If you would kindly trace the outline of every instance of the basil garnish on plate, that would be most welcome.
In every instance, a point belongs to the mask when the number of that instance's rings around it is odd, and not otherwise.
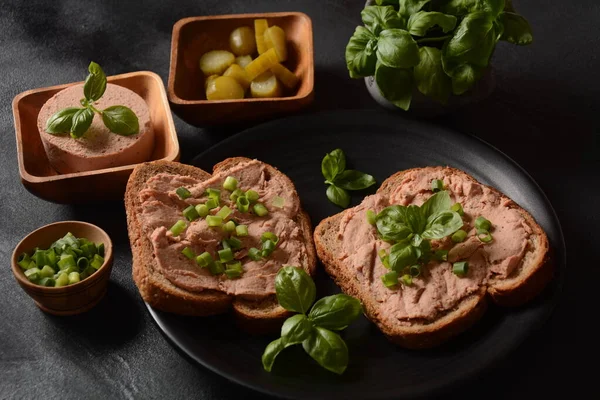
[[[316,295],[316,287],[311,277],[301,268],[289,266],[283,268],[278,272],[275,283],[277,299],[281,306],[287,310],[299,313],[285,320],[281,330],[281,337],[273,341],[266,347],[262,357],[263,368],[270,372],[277,356],[281,351],[290,346],[301,344],[305,351],[325,369],[341,375],[347,367],[348,361],[348,349],[344,341],[336,331],[343,330],[361,314],[362,306],[359,300],[344,294],[338,294],[322,298],[313,305]]]
[[[104,95],[107,85],[107,79],[105,74],[101,67],[95,62],[91,62],[88,68],[89,73],[85,81],[83,91],[85,96],[79,101],[83,108],[72,107],[66,108],[57,112],[49,118],[46,124],[46,131],[51,134],[59,134],[70,133],[71,137],[76,138],[81,138],[87,131],[91,125],[94,117],[94,112],[100,114],[105,125],[111,132],[125,136],[136,134],[139,132],[139,122],[137,117],[133,111],[127,107],[120,105],[111,106],[103,110],[99,110],[92,104],[97,101]]]
[[[321,170],[326,182],[328,186],[326,193],[329,200],[333,203],[343,208],[347,208],[350,203],[350,195],[347,191],[363,190],[375,184],[376,182],[373,176],[364,173],[356,170],[346,170],[346,160],[344,152],[340,149],[336,149],[324,156],[321,165]]]

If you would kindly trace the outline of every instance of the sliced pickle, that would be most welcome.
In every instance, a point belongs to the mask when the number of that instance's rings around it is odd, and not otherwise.
[[[201,57],[199,62],[199,66],[205,76],[216,75],[221,75],[235,60],[235,56],[231,52],[220,50],[214,50],[206,53]]]
[[[236,99],[240,99],[244,98],[244,90],[240,84],[233,78],[228,76],[222,76],[216,78],[211,81],[206,90],[206,96],[208,100],[219,100]]]
[[[268,48],[274,48],[277,54],[278,58],[280,62],[284,62],[287,58],[287,45],[285,32],[278,26],[271,26],[265,31],[264,35],[265,41],[267,44]]]
[[[278,79],[285,86],[291,89],[295,88],[298,82],[298,79],[295,74],[288,69],[284,66],[280,64],[276,64],[269,69]]]
[[[245,55],[247,56],[242,56],[236,57],[235,62],[235,63],[243,68],[245,68],[251,61],[252,63],[252,57],[249,55]]]
[[[257,77],[268,70],[275,65],[279,63],[276,53],[274,49],[269,49],[264,53],[259,56],[244,68],[248,76],[248,80],[252,81]]]
[[[246,72],[243,68],[236,64],[232,64],[225,72],[222,76],[226,76],[234,78],[242,87],[245,91],[250,85],[250,81]]]
[[[274,74],[270,72],[265,72],[254,80],[251,84],[250,87],[252,97],[257,98],[264,98],[281,97],[281,86],[279,82]]]
[[[232,31],[230,35],[229,42],[230,47],[233,53],[238,56],[250,55],[256,53],[256,41],[254,32],[252,28],[246,26],[242,26]]]
[[[258,53],[262,54],[268,50],[264,38],[264,34],[268,27],[268,23],[266,19],[257,19],[254,21],[255,39],[256,45]]]

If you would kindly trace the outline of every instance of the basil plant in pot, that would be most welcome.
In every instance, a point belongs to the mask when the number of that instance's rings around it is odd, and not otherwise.
[[[377,0],[368,2],[361,14],[364,25],[357,27],[346,48],[345,56],[350,78],[366,78],[368,88],[375,99],[382,105],[407,111],[411,108],[417,112],[442,113],[447,109],[487,96],[493,87],[493,78],[490,62],[498,40],[520,45],[529,45],[533,39],[530,26],[526,19],[515,12],[511,0]]]

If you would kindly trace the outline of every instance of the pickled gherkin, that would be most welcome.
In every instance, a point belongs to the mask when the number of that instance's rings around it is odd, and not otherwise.
[[[216,75],[221,75],[230,65],[234,63],[235,57],[231,52],[222,50],[214,50],[206,53],[201,57],[199,62],[199,66],[205,76]]]
[[[248,76],[251,81],[263,73],[269,70],[270,68],[279,63],[278,58],[274,49],[269,49],[264,53],[259,56],[244,68]]]

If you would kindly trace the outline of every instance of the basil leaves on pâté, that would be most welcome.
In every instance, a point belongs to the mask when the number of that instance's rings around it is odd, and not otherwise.
[[[316,295],[316,287],[311,277],[301,268],[289,266],[281,269],[276,276],[275,285],[277,298],[280,305],[288,311],[299,313],[285,320],[281,330],[281,337],[273,341],[266,347],[262,357],[263,368],[270,372],[277,356],[281,351],[290,346],[301,344],[305,351],[325,369],[341,375],[347,367],[348,361],[348,349],[344,341],[336,331],[343,330],[362,313],[362,305],[356,298],[343,294],[338,294],[322,298],[313,305]]]
[[[326,193],[329,200],[333,203],[343,208],[347,208],[350,203],[350,195],[347,191],[363,190],[375,184],[376,182],[373,176],[356,170],[346,170],[346,160],[344,152],[340,149],[336,149],[331,152],[326,154],[322,161],[321,168],[322,173],[328,186]]]
[[[46,124],[46,132],[53,134],[59,134],[70,133],[71,137],[76,138],[81,138],[90,127],[94,117],[94,113],[100,114],[105,125],[111,132],[125,136],[136,134],[139,132],[139,122],[137,117],[133,111],[127,107],[120,105],[114,105],[102,110],[97,109],[93,104],[103,96],[107,86],[107,79],[105,74],[101,67],[95,62],[91,62],[88,68],[89,73],[85,81],[83,89],[84,97],[80,101],[82,108],[72,107],[66,108],[57,112],[49,118]]]
[[[361,14],[364,26],[357,27],[346,48],[346,63],[351,78],[374,76],[378,87],[383,96],[398,107],[409,110],[414,89],[445,105],[451,95],[460,95],[470,90],[481,77],[488,66],[496,45],[500,40],[519,45],[529,45],[533,40],[530,26],[525,18],[515,12],[511,0],[377,0],[375,5],[365,7]]]

